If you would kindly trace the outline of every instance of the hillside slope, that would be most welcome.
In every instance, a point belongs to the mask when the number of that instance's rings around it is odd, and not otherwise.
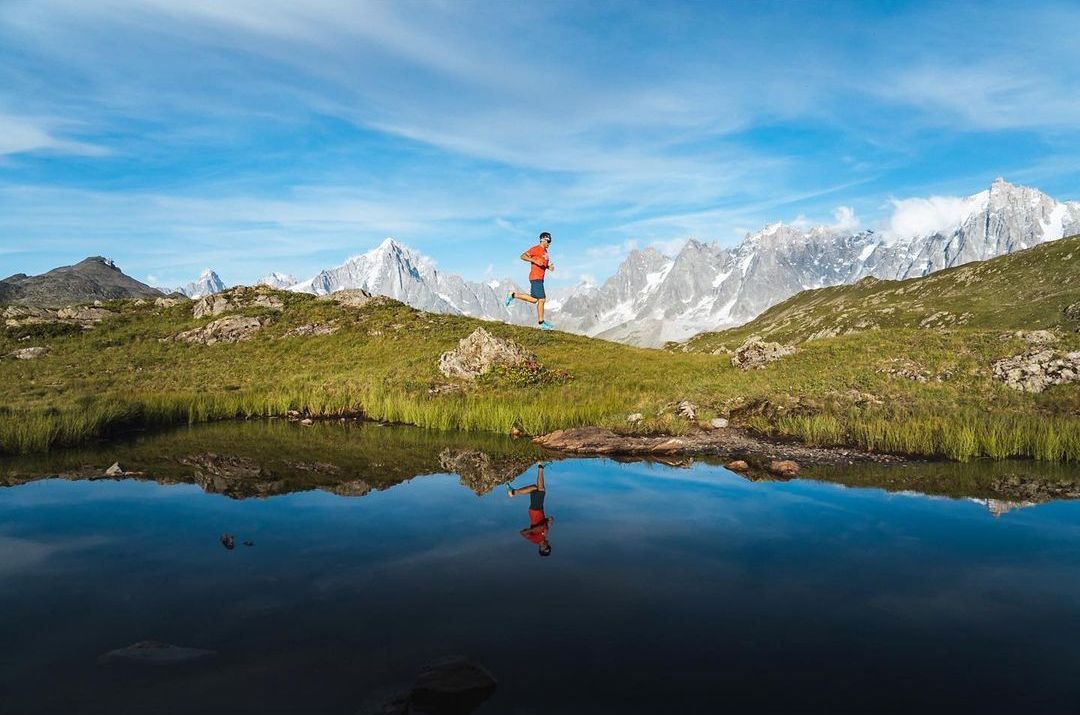
[[[1044,313],[1032,306],[1057,304],[1073,290],[1061,273],[1051,280],[1045,266],[1025,275],[1022,262],[1005,264],[1003,283],[1021,287],[1013,300],[1027,310],[1005,327],[1006,311],[994,328],[965,327],[930,330],[899,325],[804,342],[796,354],[757,370],[737,370],[727,355],[637,348],[570,334],[423,312],[389,299],[337,293],[324,297],[267,288],[237,288],[200,300],[113,301],[98,307],[85,323],[42,322],[38,316],[11,317],[0,335],[0,452],[30,452],[78,442],[127,427],[284,415],[291,410],[317,417],[361,413],[371,418],[440,429],[505,432],[516,426],[532,435],[583,424],[625,431],[667,433],[699,429],[718,416],[779,438],[797,438],[816,445],[848,445],[877,450],[957,458],[1025,456],[1080,460],[1080,383],[1055,385],[1038,394],[1015,391],[993,378],[993,362],[1030,349],[1012,330]],[[439,356],[481,326],[498,337],[512,339],[537,356],[542,369],[498,370],[472,382],[447,379],[438,370]],[[1057,327],[1056,350],[1080,350],[1080,334]],[[678,415],[675,405],[687,399],[697,407],[694,422]],[[920,310],[936,311],[927,294]],[[1077,245],[1074,239],[1039,251]],[[631,413],[642,413],[641,422],[627,421]]]

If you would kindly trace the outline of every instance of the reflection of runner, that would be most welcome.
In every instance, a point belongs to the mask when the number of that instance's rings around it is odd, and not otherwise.
[[[544,479],[544,466],[541,462],[537,467],[537,480],[535,484],[516,489],[508,485],[508,496],[513,497],[519,494],[530,494],[530,503],[528,511],[530,526],[520,531],[521,536],[531,542],[538,545],[538,552],[541,557],[550,556],[551,548],[548,538],[550,525],[554,522],[554,518],[544,514],[544,501],[546,494]]]

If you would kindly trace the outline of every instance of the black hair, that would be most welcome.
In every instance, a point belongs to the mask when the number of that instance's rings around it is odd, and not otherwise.
[[[545,231],[545,232],[540,233],[539,238],[539,240],[547,239],[551,242],[551,235],[550,233]]]
[[[539,546],[538,552],[541,557],[545,557],[550,556],[551,552],[551,545],[545,542]]]

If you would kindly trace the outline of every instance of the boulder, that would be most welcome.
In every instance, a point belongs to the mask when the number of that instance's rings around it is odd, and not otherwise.
[[[769,463],[767,467],[767,471],[776,476],[787,478],[792,478],[798,476],[800,469],[798,463],[792,460],[774,460]]]
[[[374,298],[373,294],[361,289],[347,289],[338,291],[318,297],[318,300],[334,302],[344,307],[353,308],[360,308],[371,302]]]
[[[301,325],[290,329],[285,332],[282,337],[309,337],[332,334],[337,332],[341,328],[333,321],[326,323],[317,323]]]
[[[19,360],[29,360],[41,358],[48,354],[50,348],[41,346],[35,346],[18,349],[8,354],[8,356]]]
[[[275,295],[273,290],[264,286],[249,287],[239,286],[219,293],[208,295],[196,300],[192,308],[192,314],[194,318],[212,317],[228,312],[254,307],[280,311],[284,309],[284,302],[279,296]]]
[[[175,340],[191,343],[210,345],[217,343],[234,343],[249,339],[262,328],[262,321],[258,318],[247,316],[229,316],[212,321],[203,327],[182,332],[174,336]]]
[[[749,470],[749,466],[747,462],[743,460],[735,460],[728,463],[725,467],[729,470],[737,472],[745,472]]]
[[[1063,353],[1049,349],[1042,349],[1002,359],[993,364],[992,373],[995,378],[1011,388],[1022,392],[1039,393],[1053,385],[1070,383],[1080,379],[1080,352]]]
[[[154,300],[154,306],[162,308],[170,308],[185,302],[189,299],[182,297],[161,297]]]
[[[116,314],[112,311],[104,308],[92,306],[68,306],[57,311],[56,317],[62,321],[68,321],[83,324],[93,324]]]
[[[412,712],[459,713],[468,713],[480,706],[496,689],[497,681],[487,669],[460,656],[454,656],[435,661],[423,666],[417,676],[410,694]]]
[[[745,370],[763,368],[766,364],[795,353],[796,349],[792,346],[783,345],[775,342],[766,342],[756,335],[750,337],[740,346],[736,349],[731,358],[731,364],[735,367]]]
[[[468,336],[462,339],[456,349],[442,354],[439,359],[438,370],[447,377],[472,380],[488,372],[497,365],[515,367],[538,363],[536,356],[527,351],[523,347],[512,341],[495,337],[482,328],[478,328]]]
[[[124,473],[124,469],[120,466],[118,462],[114,462],[112,465],[105,470],[104,474],[111,477],[118,476],[122,476]]]
[[[181,665],[208,660],[217,657],[217,652],[210,650],[181,646],[155,641],[141,641],[120,649],[110,651],[99,657],[99,662],[103,664],[127,664],[156,667]]]
[[[710,426],[714,429],[723,429],[729,427],[729,422],[726,418],[713,418],[710,422]]]
[[[1042,346],[1051,344],[1057,342],[1058,338],[1054,333],[1048,330],[1041,330],[1025,331],[1021,330],[1014,333],[1014,337],[1021,339],[1033,346]]]

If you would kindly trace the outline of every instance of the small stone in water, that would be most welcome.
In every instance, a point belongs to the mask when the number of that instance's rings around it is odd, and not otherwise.
[[[220,540],[225,549],[229,550],[233,550],[235,547],[235,540],[234,536],[228,533],[224,533]]]

